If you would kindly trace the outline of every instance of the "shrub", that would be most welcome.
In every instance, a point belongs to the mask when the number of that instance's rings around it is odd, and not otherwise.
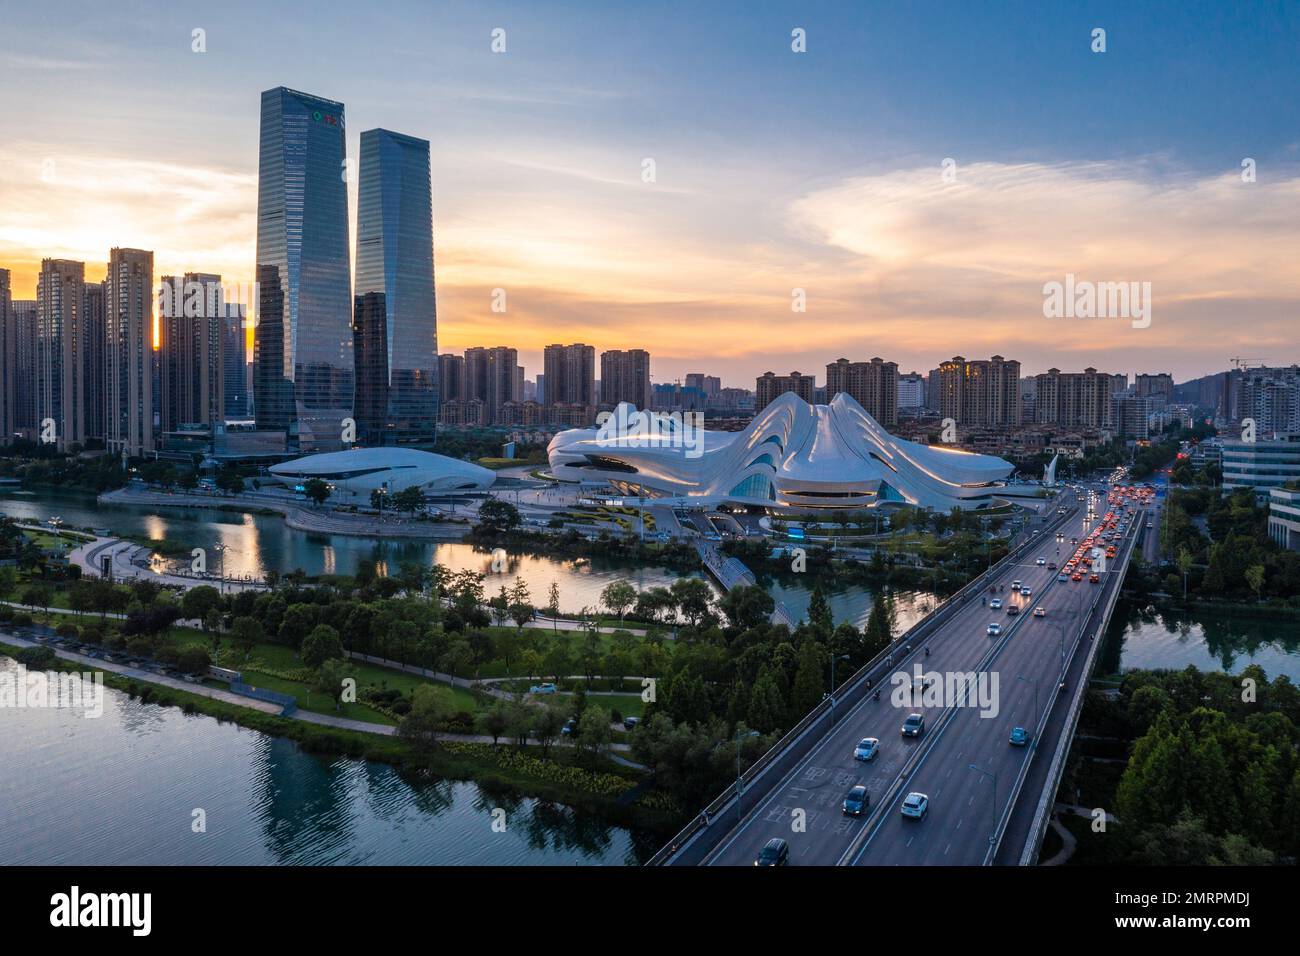
[[[63,623],[57,626],[56,633],[61,637],[75,639],[80,637],[80,631],[76,624],[69,623]]]
[[[210,665],[211,661],[208,650],[200,645],[189,645],[179,652],[177,658],[177,665],[182,671],[193,674],[205,672]]]
[[[31,626],[33,623],[33,618],[29,613],[23,612],[18,612],[13,614],[11,622],[14,626],[21,627]]]
[[[126,648],[129,653],[134,656],[138,656],[149,657],[153,656],[153,639],[146,636],[137,636],[129,639],[126,643]]]
[[[58,657],[49,646],[40,645],[21,648],[14,656],[19,663],[30,669],[42,669],[50,667]]]

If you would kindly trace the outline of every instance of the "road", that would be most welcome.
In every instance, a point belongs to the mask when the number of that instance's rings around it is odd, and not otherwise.
[[[1071,641],[1102,588],[1084,581],[1057,583],[1057,572],[1036,564],[1037,555],[1060,564],[1072,551],[1068,538],[1087,534],[1086,505],[1068,494],[1057,502],[1070,510],[1062,545],[1047,539],[1020,564],[1005,569],[990,580],[1002,588],[1001,598],[1026,610],[1015,617],[974,603],[958,610],[948,625],[928,639],[929,657],[920,646],[894,660],[895,673],[912,674],[915,663],[940,674],[989,670],[998,675],[997,715],[981,718],[979,708],[914,707],[893,699],[892,687],[883,687],[879,701],[870,695],[856,705],[744,820],[718,819],[713,825],[733,827],[704,861],[709,865],[750,865],[767,839],[781,836],[790,844],[791,864],[981,863],[992,824],[991,782],[968,766],[984,759],[998,773],[1003,802],[1009,790],[1016,760],[1024,760],[1029,749],[1012,748],[1006,740],[1011,726],[1035,724],[1034,681],[1038,686],[1038,711],[1046,706],[1060,670],[1062,640]],[[907,831],[896,805],[910,788],[928,792],[933,800],[929,817]],[[840,802],[856,783],[867,786],[871,807],[861,819],[843,816]],[[854,760],[853,749],[867,735],[881,740],[878,757],[869,764]],[[926,716],[926,730],[920,738],[901,737],[900,726],[913,710]],[[1028,601],[1011,594],[1011,582],[1017,578],[1033,590]],[[1003,625],[1002,637],[990,638],[985,626],[995,620]],[[1041,604],[1047,616],[1035,619],[1029,611]],[[984,746],[985,737],[999,746]],[[875,812],[884,799],[884,813]]]

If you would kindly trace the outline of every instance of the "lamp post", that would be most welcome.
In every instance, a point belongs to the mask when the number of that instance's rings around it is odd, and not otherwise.
[[[1033,684],[1035,701],[1034,710],[1035,717],[1033,725],[1036,731],[1038,721],[1039,705],[1038,679],[1021,675],[1017,675],[1017,680]],[[1032,746],[1036,747],[1037,741],[1037,735],[1035,732]]]
[[[830,723],[833,728],[835,720],[835,693],[837,689],[837,685],[835,679],[835,669],[837,660],[849,660],[851,656],[847,654],[837,655],[833,654],[831,658],[831,679],[830,702]]]
[[[736,784],[736,795],[737,815],[738,821],[741,816],[741,798],[743,783],[741,771],[741,743],[743,739],[759,737],[759,732],[755,730],[750,730],[742,733],[738,732],[735,738],[736,748],[736,771],[737,775]]]
[[[220,558],[219,587],[219,593],[224,593],[224,555],[228,548],[224,543],[218,542],[213,548]]]
[[[997,775],[995,771],[987,771],[974,764],[970,764],[969,769],[976,771],[982,775],[991,779],[993,790],[993,795],[991,803],[992,819],[993,826],[988,841],[991,847],[995,842],[996,838],[997,796]]]

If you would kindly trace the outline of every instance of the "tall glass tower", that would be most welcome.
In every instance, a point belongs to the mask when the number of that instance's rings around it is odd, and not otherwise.
[[[305,452],[339,449],[343,444],[343,419],[351,417],[354,386],[352,346],[344,104],[281,87],[262,93],[258,203],[257,270],[259,297],[255,342],[254,399],[258,429],[287,431],[290,447]]]
[[[437,348],[429,141],[381,129],[361,132],[354,321],[357,420],[363,440],[370,445],[433,442],[438,409]]]

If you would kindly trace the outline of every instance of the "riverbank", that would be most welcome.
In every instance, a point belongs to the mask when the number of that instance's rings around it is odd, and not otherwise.
[[[96,503],[144,507],[195,508],[236,512],[281,515],[288,527],[302,532],[376,538],[404,538],[438,541],[460,541],[470,529],[469,521],[432,521],[390,516],[386,518],[317,508],[265,492],[247,492],[237,495],[225,495],[213,493],[169,493],[123,488],[97,495]]]
[[[473,782],[485,788],[501,789],[589,811],[616,825],[669,833],[681,822],[659,794],[643,792],[644,779],[609,760],[602,761],[593,768],[579,766],[577,753],[560,745],[552,745],[545,761],[538,746],[518,748],[505,744],[495,746],[477,739],[449,740],[428,751],[419,750],[393,733],[392,728],[357,730],[269,713],[260,702],[251,699],[238,703],[106,670],[101,662],[86,658],[84,663],[58,651],[49,669],[64,672],[84,672],[88,666],[103,674],[105,685],[146,703],[179,708],[188,714],[196,713],[237,724],[268,735],[292,740],[307,752],[369,760],[392,765],[405,772],[425,772],[441,778]],[[19,646],[12,635],[0,635],[0,653],[13,658],[29,641]],[[615,793],[616,781],[624,781],[627,788]]]

